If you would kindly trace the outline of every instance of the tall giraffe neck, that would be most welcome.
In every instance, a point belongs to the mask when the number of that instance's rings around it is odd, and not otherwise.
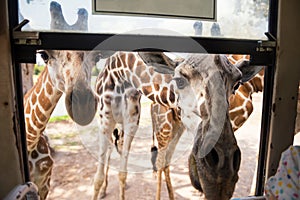
[[[24,112],[26,124],[27,142],[28,151],[29,150],[33,149],[36,144],[37,144],[42,133],[46,127],[48,121],[58,101],[62,95],[62,92],[55,88],[51,80],[48,70],[47,65],[38,79],[37,83],[34,86],[24,97]]]
[[[111,88],[114,88],[115,84],[120,83],[126,81],[130,83],[140,92],[154,102],[167,106],[175,107],[177,98],[174,92],[174,86],[171,82],[173,76],[169,74],[161,74],[155,71],[155,68],[152,66],[146,65],[142,59],[138,55],[134,53],[123,52],[119,52],[111,56],[107,61],[106,66],[103,72],[103,78],[110,83]],[[106,90],[110,88],[98,88],[102,85],[100,84],[97,89],[97,91]]]

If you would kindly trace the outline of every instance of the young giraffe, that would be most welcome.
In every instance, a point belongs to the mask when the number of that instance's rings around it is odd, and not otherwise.
[[[127,174],[127,161],[131,143],[138,125],[139,115],[138,110],[139,100],[135,100],[133,118],[128,117],[122,120],[123,112],[121,105],[124,101],[124,90],[115,88],[131,88],[135,89],[153,101],[169,108],[178,109],[178,104],[181,111],[182,121],[187,130],[198,136],[190,158],[190,171],[192,183],[208,197],[215,195],[223,199],[231,197],[237,180],[237,172],[239,168],[240,160],[240,152],[235,139],[233,133],[228,116],[228,102],[227,98],[232,91],[235,84],[239,81],[248,81],[257,72],[257,68],[249,68],[247,62],[241,63],[237,66],[230,64],[226,57],[217,55],[200,55],[192,56],[187,59],[175,69],[175,78],[170,74],[163,74],[156,72],[153,66],[146,65],[140,57],[134,53],[129,53],[119,52],[108,59],[104,71],[100,74],[95,88],[99,98],[100,128],[100,137],[99,162],[96,174],[94,180],[94,190],[93,199],[97,199],[100,189],[105,181],[104,166],[107,165],[109,144],[110,138],[116,123],[123,123],[124,138],[119,175],[120,187],[120,199],[124,199],[125,185]],[[213,167],[217,170],[208,178],[202,173],[198,173],[199,163],[203,171]],[[210,165],[206,165],[202,166],[204,160],[208,159]],[[217,192],[208,189],[218,185]],[[199,116],[203,117],[203,123],[199,123]],[[221,118],[221,122],[216,117],[216,111]],[[218,161],[214,160],[214,155],[218,155]],[[203,149],[198,153],[198,146]],[[124,123],[124,120],[129,120],[130,123]],[[195,94],[194,98],[191,98],[190,94]],[[221,136],[221,140],[217,140],[217,136]],[[200,182],[204,185],[199,189]],[[209,154],[213,148],[213,155]],[[120,97],[117,100],[115,94]],[[205,98],[204,103],[201,98]]]
[[[176,113],[169,110],[159,104],[153,103],[151,109],[151,114],[153,126],[153,132],[156,136],[158,143],[158,153],[157,158],[155,162],[158,176],[157,177],[157,191],[156,198],[160,200],[161,184],[161,175],[162,171],[164,172],[166,179],[165,179],[170,199],[174,199],[174,195],[169,172],[170,174],[169,166],[176,144],[181,136],[184,130],[180,129],[174,127],[175,125],[180,126],[180,122]],[[263,87],[263,75],[264,71],[262,70],[253,77],[250,81],[246,82],[239,86],[235,93],[230,96],[229,103],[229,115],[234,132],[235,131],[242,126],[244,122],[248,119],[253,110],[252,97],[253,93],[262,91]],[[227,57],[231,63],[235,65],[245,60],[249,61],[249,55],[227,55]],[[163,59],[156,58],[159,56],[163,58],[163,56],[158,54],[154,55],[150,53],[146,56],[150,56],[152,60],[159,61]],[[169,61],[164,63],[170,67],[176,67]]]
[[[24,97],[24,103],[25,125],[27,136],[27,146],[31,180],[38,186],[40,198],[45,200],[49,190],[51,174],[53,164],[53,160],[50,154],[49,146],[43,133],[50,117],[58,101],[64,92],[66,95],[65,102],[68,113],[75,122],[81,125],[86,125],[92,121],[96,111],[97,101],[90,86],[91,74],[90,63],[84,63],[85,56],[86,52],[72,51],[42,51],[41,54],[46,62],[46,66],[39,78],[37,82],[29,92]]]

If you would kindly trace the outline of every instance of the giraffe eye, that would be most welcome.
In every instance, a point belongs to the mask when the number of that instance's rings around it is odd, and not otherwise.
[[[43,60],[44,60],[45,64],[46,62],[46,65],[49,60],[49,55],[46,51],[42,50],[40,51],[38,51],[38,52]]]
[[[177,84],[178,89],[182,89],[185,88],[188,83],[187,79],[186,79],[182,77],[177,77],[173,79],[176,81],[176,86]]]

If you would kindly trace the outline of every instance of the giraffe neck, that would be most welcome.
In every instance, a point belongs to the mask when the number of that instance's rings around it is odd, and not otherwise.
[[[252,95],[255,93],[262,92],[263,90],[263,80],[264,72],[263,70],[260,72],[254,78],[240,86],[236,92],[235,91],[235,95],[232,95],[230,99],[230,117],[234,131],[241,127],[244,123],[249,117],[253,111]]]
[[[235,95],[230,96],[230,118],[232,125],[234,131],[241,127],[244,123],[249,117],[253,111],[252,97],[253,93],[262,92],[263,90],[263,84],[264,72],[263,70],[260,72],[254,77],[249,81],[244,83],[238,89],[235,93]],[[250,60],[250,56],[248,55],[230,54],[226,56],[232,64],[236,64],[245,60]]]
[[[105,82],[97,80],[100,83],[96,89],[99,91],[105,92],[107,90],[113,90],[117,84],[123,84],[125,81],[131,83],[131,85],[144,95],[154,102],[166,106],[176,107],[176,103],[177,99],[176,95],[174,91],[174,86],[171,82],[172,78],[172,74],[161,74],[155,71],[155,67],[146,65],[142,59],[135,53],[122,52],[118,52],[109,58],[108,59],[102,76]],[[99,88],[103,85],[107,88]]]
[[[47,65],[38,79],[37,83],[34,86],[26,95],[24,98],[24,110],[27,138],[27,146],[29,150],[33,148],[37,143],[42,133],[46,127],[48,121],[56,105],[62,94],[62,92],[55,88],[51,80],[48,70]]]

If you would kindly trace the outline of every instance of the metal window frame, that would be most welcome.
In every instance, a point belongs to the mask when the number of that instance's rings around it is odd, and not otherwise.
[[[276,39],[277,34],[278,0],[270,0],[269,11],[269,33],[268,31],[269,40],[262,41],[241,39],[214,38],[194,37],[190,37],[205,48],[207,53],[224,54],[250,54],[251,58],[250,62],[254,65],[262,65],[266,66],[265,71],[264,83],[263,104],[260,139],[260,145],[256,186],[255,196],[263,195],[265,179],[266,157],[268,150],[268,140],[270,128],[270,120],[274,80],[276,52],[275,46],[267,46]],[[13,33],[18,30],[14,28],[18,26],[18,0],[8,0],[10,17],[9,21],[11,33],[12,55],[14,60],[15,72],[15,80],[17,84],[16,92],[17,92],[18,109],[20,124],[20,128],[22,135],[23,153],[24,163],[27,162],[26,137],[24,121],[22,83],[21,70],[19,64],[23,62],[28,63],[35,63],[35,54],[37,49],[54,49],[61,50],[65,49],[72,50],[93,50],[96,45],[116,35],[112,34],[67,33],[63,32],[37,32],[39,42],[36,44],[23,44],[17,43]],[[167,36],[141,35],[118,35],[120,41],[125,41],[113,46],[102,47],[97,50],[131,51],[132,47],[128,44],[148,44],[153,42],[166,45],[175,44],[171,46],[171,51],[175,52],[198,53],[196,49],[182,45],[187,37]],[[24,164],[25,181],[30,181],[28,165]],[[160,49],[135,49],[141,51],[163,51]]]

